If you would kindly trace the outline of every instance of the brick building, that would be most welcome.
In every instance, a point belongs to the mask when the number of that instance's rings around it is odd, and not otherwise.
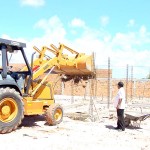
[[[110,96],[111,100],[116,94],[118,90],[117,88],[117,84],[119,81],[123,81],[125,90],[126,91],[126,95],[128,99],[137,98],[141,99],[142,98],[150,98],[150,80],[141,80],[133,79],[132,81],[130,80],[127,81],[126,79],[113,79],[112,76],[112,70],[110,70],[109,75],[110,77],[108,81],[108,70],[106,69],[99,69],[97,70],[96,71],[96,80],[94,80],[94,85],[95,95],[98,97],[108,97],[108,93]],[[79,84],[74,84],[74,82],[72,80],[64,83],[59,80],[57,80],[59,75],[50,75],[49,79],[55,84],[55,89],[54,87],[55,94],[61,95],[67,95],[84,96],[85,94],[87,89],[86,89],[85,85],[87,85],[87,81],[83,81],[78,83]],[[109,93],[108,92],[108,91],[111,92]],[[107,89],[109,88],[109,90]]]

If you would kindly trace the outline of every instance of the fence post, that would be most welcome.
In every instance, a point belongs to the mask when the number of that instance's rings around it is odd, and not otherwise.
[[[71,104],[75,103],[74,102],[74,79],[72,79],[71,86]]]
[[[133,98],[133,66],[131,66],[131,102]]]
[[[128,65],[127,63],[126,74],[126,102],[128,102]]]
[[[108,103],[107,107],[109,110],[110,102],[110,57],[108,57]]]

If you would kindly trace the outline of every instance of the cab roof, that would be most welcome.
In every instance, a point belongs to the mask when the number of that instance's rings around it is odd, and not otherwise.
[[[14,47],[17,49],[25,48],[26,47],[26,43],[19,42],[11,40],[4,39],[0,38],[0,48],[2,45]]]

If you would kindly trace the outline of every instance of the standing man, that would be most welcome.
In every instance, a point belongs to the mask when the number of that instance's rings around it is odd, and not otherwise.
[[[118,82],[118,86],[117,84],[118,88],[118,92],[116,96],[114,104],[117,112],[117,116],[118,118],[117,123],[117,127],[114,129],[117,129],[121,131],[125,131],[125,125],[124,116],[125,102],[125,91],[123,87],[124,86],[123,82]]]

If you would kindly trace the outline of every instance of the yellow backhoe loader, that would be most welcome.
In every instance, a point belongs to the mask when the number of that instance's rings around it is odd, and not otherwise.
[[[47,122],[50,125],[55,125],[61,123],[63,116],[63,109],[60,105],[55,103],[54,97],[53,84],[47,80],[50,73],[53,72],[64,75],[65,76],[64,80],[68,80],[73,78],[77,78],[84,79],[93,78],[94,74],[93,69],[93,55],[86,55],[83,53],[79,53],[68,47],[63,44],[60,44],[59,49],[53,45],[49,47],[43,46],[41,50],[34,46],[35,51],[32,55],[30,63],[28,62],[25,51],[26,44],[19,42],[0,38],[0,59],[1,57],[0,66],[0,133],[8,133],[16,129],[21,123],[25,115],[40,115],[44,114]],[[13,68],[13,63],[22,64],[23,60],[25,65],[25,66],[18,70]],[[70,51],[73,55],[68,57],[68,54],[64,54],[64,50]],[[52,58],[47,55],[47,51],[53,54]],[[35,53],[38,53],[38,57],[35,58]]]

